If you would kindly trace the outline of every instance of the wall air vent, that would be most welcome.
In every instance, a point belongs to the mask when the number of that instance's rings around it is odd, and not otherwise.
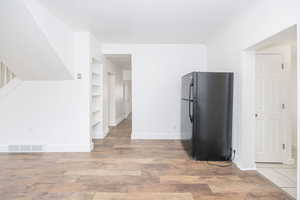
[[[44,150],[43,145],[9,145],[8,148],[8,152],[14,153],[23,152],[25,153],[30,152],[43,152]]]

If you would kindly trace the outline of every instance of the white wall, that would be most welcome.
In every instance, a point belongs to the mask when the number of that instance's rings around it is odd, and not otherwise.
[[[104,69],[103,73],[104,95],[103,107],[104,113],[104,132],[107,132],[108,128],[108,126],[115,126],[125,118],[124,112],[125,110],[123,100],[123,90],[124,86],[123,81],[123,72],[121,67],[116,65],[106,58],[104,56],[103,61],[103,69]]]
[[[123,95],[124,109],[125,116],[127,119],[128,115],[132,112],[132,85],[131,80],[124,80],[124,91]]]
[[[249,97],[247,94],[247,88],[243,88],[243,84],[246,85],[242,80],[243,74],[241,73],[244,65],[243,54],[243,50],[244,50],[275,34],[295,24],[299,24],[300,18],[299,10],[300,4],[298,0],[277,1],[271,0],[258,1],[255,6],[228,25],[213,36],[207,44],[208,52],[208,60],[209,70],[227,70],[236,72],[235,81],[234,116],[234,134],[233,143],[234,147],[237,151],[238,156],[236,161],[239,167],[243,169],[255,168],[254,157],[254,133],[251,128],[246,128],[248,120],[253,118],[253,113],[249,113],[247,109],[248,103],[245,103]],[[298,55],[298,63],[299,61],[299,53]]]
[[[104,67],[108,65],[109,65],[108,60],[104,57],[102,58],[103,66],[103,71],[102,69],[103,76],[102,74],[103,80],[102,79],[103,86],[103,90],[102,88],[103,94],[103,102],[102,100],[103,115],[102,120],[103,118],[103,135],[104,137],[108,134],[109,130],[109,125],[110,113],[109,113],[111,109],[110,108],[110,100],[111,102],[110,94],[109,79],[107,67]]]
[[[157,44],[147,45],[149,44],[129,45],[107,44],[102,46],[104,54],[132,54],[132,112],[133,134],[133,138],[138,139],[178,139],[182,138],[180,132],[180,109],[181,87],[181,76],[193,71],[206,71],[206,50],[204,45],[166,44]]]
[[[115,73],[115,81],[113,93],[114,93],[116,106],[115,109],[115,125],[122,121],[125,117],[125,108],[123,100],[123,94],[124,86],[122,68],[118,67],[117,67]]]
[[[1,124],[0,129],[0,151],[7,151],[7,145],[21,145],[26,144],[45,145],[45,151],[51,152],[60,151],[91,151],[90,124],[90,107],[89,103],[90,93],[90,34],[86,32],[82,33],[74,33],[73,40],[74,47],[73,51],[74,55],[74,60],[73,71],[82,74],[82,79],[66,81],[24,81],[11,91],[4,97],[2,96],[0,100],[0,120]]]
[[[298,145],[297,147],[297,110],[298,105],[297,104],[297,70],[299,70],[299,68],[297,68],[297,44],[293,44],[291,48],[292,48],[291,53],[291,59],[292,75],[291,79],[293,80],[291,83],[290,92],[292,92],[292,100],[291,104],[294,109],[291,114],[294,124],[292,124],[293,128],[292,142],[293,148],[293,149],[297,149]]]
[[[131,73],[132,73],[131,70],[123,70],[123,79],[124,89],[123,94],[124,110],[125,116],[127,119],[128,115],[132,112],[132,94]]]

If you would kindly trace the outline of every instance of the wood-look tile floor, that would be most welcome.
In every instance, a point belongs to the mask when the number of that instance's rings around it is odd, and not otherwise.
[[[7,200],[109,200],[253,200],[257,199],[264,200],[286,200],[293,199],[255,171],[241,171],[234,166],[223,168],[209,165],[205,162],[197,162],[189,159],[189,157],[180,141],[172,141],[130,140],[131,126],[130,120],[125,120],[117,127],[113,128],[107,137],[103,140],[96,140],[94,153],[46,153],[24,154],[0,154],[0,200]]]

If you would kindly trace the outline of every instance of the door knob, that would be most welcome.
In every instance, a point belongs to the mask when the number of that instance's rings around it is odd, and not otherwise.
[[[255,112],[255,118],[259,117],[258,116],[257,112],[256,114]]]

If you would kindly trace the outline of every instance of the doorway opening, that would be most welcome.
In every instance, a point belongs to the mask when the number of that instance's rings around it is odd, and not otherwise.
[[[254,155],[257,171],[263,175],[292,196],[296,198],[297,192],[297,138],[297,44],[297,27],[293,26],[254,46],[249,49],[249,55],[253,62],[249,62],[252,68],[247,71],[252,75],[250,86],[252,89],[253,103],[250,108],[254,114],[254,120],[250,123],[254,126],[253,131],[255,139]]]
[[[132,95],[131,66],[131,55],[125,54],[104,54],[103,71],[103,124],[105,132],[104,137],[111,139],[122,139],[129,140],[131,139],[132,125]]]

